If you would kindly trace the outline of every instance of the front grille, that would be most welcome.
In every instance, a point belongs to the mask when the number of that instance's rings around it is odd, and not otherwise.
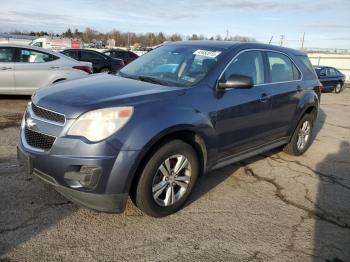
[[[44,150],[49,150],[52,146],[55,140],[55,137],[54,137],[47,135],[25,128],[24,132],[26,141],[28,145],[33,146],[31,147],[38,148]]]
[[[31,108],[35,115],[44,119],[63,124],[65,123],[65,116],[62,114],[57,113],[37,106],[33,103],[32,102]]]

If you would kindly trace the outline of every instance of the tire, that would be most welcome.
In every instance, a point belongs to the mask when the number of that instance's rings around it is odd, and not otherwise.
[[[101,73],[109,73],[112,71],[108,68],[103,68],[98,72]]]
[[[290,142],[284,147],[283,151],[288,154],[297,156],[301,155],[308,149],[311,144],[311,137],[314,124],[314,119],[312,115],[311,114],[307,114],[302,117],[302,118],[298,124],[294,132]],[[307,125],[305,126],[306,122],[308,122],[309,131],[307,136],[303,131]],[[304,138],[304,144],[300,141]]]
[[[137,184],[136,193],[133,201],[139,209],[148,215],[155,217],[163,217],[171,214],[179,210],[184,204],[191,192],[199,175],[199,164],[197,155],[193,147],[181,140],[173,140],[157,148],[152,154],[145,165]],[[171,171],[167,172],[169,165]],[[182,165],[185,168],[181,169]],[[176,170],[179,173],[176,175]]]
[[[337,94],[341,92],[342,88],[342,84],[340,83],[338,83],[334,89],[335,93],[337,93]]]

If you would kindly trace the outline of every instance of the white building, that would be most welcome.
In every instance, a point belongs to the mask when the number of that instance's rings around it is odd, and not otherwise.
[[[21,35],[9,34],[0,34],[0,43],[4,43],[17,44],[27,45],[32,41],[38,37],[34,36]]]

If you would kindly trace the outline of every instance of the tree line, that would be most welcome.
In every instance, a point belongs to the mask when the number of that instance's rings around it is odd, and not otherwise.
[[[236,36],[228,36],[224,37],[218,34],[218,35],[208,37],[201,34],[183,35],[176,33],[169,35],[162,32],[156,33],[148,32],[150,33],[144,33],[124,32],[114,29],[112,31],[105,33],[100,32],[89,27],[88,27],[83,31],[79,31],[78,29],[72,30],[69,28],[64,32],[60,34],[56,34],[43,31],[34,32],[34,31],[29,32],[25,31],[14,31],[9,33],[16,34],[36,36],[40,37],[47,36],[51,36],[72,38],[76,38],[80,39],[85,43],[92,43],[98,41],[102,41],[105,45],[109,39],[114,39],[116,46],[123,46],[125,47],[137,45],[146,47],[159,45],[167,41],[197,40],[224,40],[228,41],[251,42],[256,42],[255,38],[251,37],[235,35]]]

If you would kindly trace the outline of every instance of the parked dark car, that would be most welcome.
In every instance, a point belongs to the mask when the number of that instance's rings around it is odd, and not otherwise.
[[[153,48],[149,47],[139,47],[134,50],[136,51],[142,51],[149,52],[153,50]]]
[[[109,56],[113,58],[121,59],[123,60],[125,64],[129,64],[132,61],[139,57],[139,56],[131,51],[119,49],[110,49],[103,52],[104,54]]]
[[[345,82],[345,75],[335,68],[326,66],[314,66],[314,68],[316,72],[319,79],[323,86],[323,91],[327,91],[330,92],[335,91],[335,93],[339,93],[341,92]]]
[[[93,69],[94,73],[115,73],[119,70],[124,66],[124,64],[123,60],[119,59],[115,59],[108,56],[100,52],[95,51],[86,49],[67,49],[61,52],[64,54],[76,60],[80,61],[91,62],[93,66]]]
[[[33,174],[52,186],[72,201],[93,209],[109,212],[123,212],[129,195],[139,209],[151,216],[160,217],[168,215],[180,209],[190,194],[198,177],[202,174],[281,146],[288,154],[301,155],[310,147],[312,131],[319,107],[320,84],[307,56],[303,52],[270,45],[211,41],[189,41],[167,44],[142,56],[119,71],[117,75],[93,75],[80,80],[64,82],[36,92],[26,110],[21,126],[18,155],[21,163]]]

